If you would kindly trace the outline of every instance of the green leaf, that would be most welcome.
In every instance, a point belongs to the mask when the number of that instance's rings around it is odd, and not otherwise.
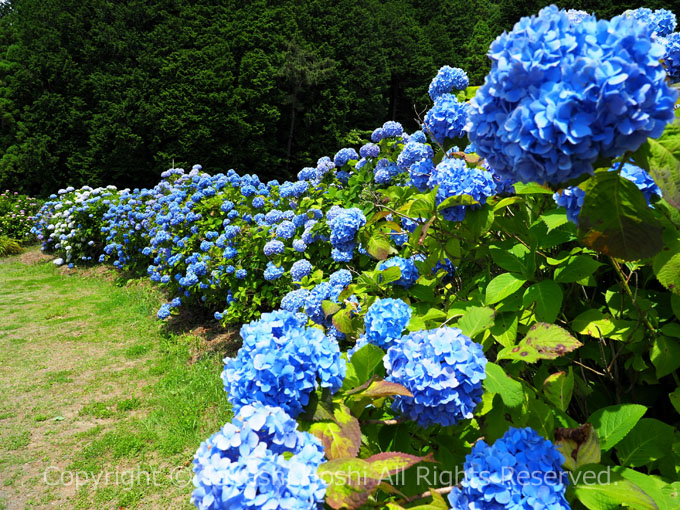
[[[323,302],[322,300],[322,309],[326,317],[333,315],[338,312],[341,308],[339,304],[333,302],[328,300],[324,300]]]
[[[496,341],[497,342],[504,347],[509,347],[514,345],[516,340],[518,327],[518,318],[515,313],[510,312],[496,314],[494,326],[490,330],[491,334]]]
[[[600,462],[601,458],[600,444],[598,436],[591,424],[587,423],[581,426],[573,428],[559,428],[555,429],[555,445],[565,458],[564,468],[572,471],[586,464],[596,464]]]
[[[522,245],[518,244],[509,249],[501,246],[492,246],[488,249],[494,262],[494,263],[507,271],[525,275],[527,271],[527,267],[523,260],[519,256],[528,250]]]
[[[669,438],[673,436],[674,430],[672,426],[658,420],[649,418],[642,418],[635,426],[624,439],[619,442],[616,447],[617,454],[620,464],[631,467],[638,467],[646,465],[663,457],[669,452],[668,442]]]
[[[630,181],[619,176],[617,172],[595,172],[587,191],[579,217],[579,237],[585,245],[603,254],[625,260],[637,260],[656,255],[663,246],[661,225],[651,212],[641,191]]]
[[[326,457],[330,460],[350,457],[354,457],[358,454],[361,444],[361,432],[358,420],[352,415],[346,406],[342,405],[334,409],[334,421],[321,421],[312,423],[309,428],[309,432],[320,440],[323,444]]]
[[[340,331],[343,333],[351,335],[355,330],[355,326],[353,323],[351,315],[352,312],[348,309],[342,309],[334,314],[332,318],[333,325]]]
[[[637,404],[619,404],[600,409],[592,414],[588,420],[594,427],[597,432],[601,442],[602,451],[608,451],[625,437],[633,428],[645,413],[647,409],[645,406]]]
[[[483,386],[488,392],[500,395],[505,405],[512,408],[520,406],[524,400],[524,392],[521,383],[513,379],[505,373],[502,367],[489,361],[486,366],[486,377],[483,382]]]
[[[648,139],[635,154],[635,162],[649,172],[651,176],[662,191],[664,199],[676,208],[680,210],[680,125],[671,122],[658,140]]]
[[[366,249],[370,255],[379,260],[384,260],[388,258],[390,254],[397,253],[396,249],[391,244],[387,235],[380,232],[376,232],[369,238]]]
[[[680,367],[680,341],[676,339],[663,336],[658,336],[654,339],[650,355],[651,361],[655,368],[657,377],[660,378],[670,374]]]
[[[366,460],[371,466],[375,473],[378,473],[382,479],[390,477],[410,467],[423,461],[432,462],[435,460],[430,456],[421,457],[400,452],[384,452],[368,457]]]
[[[494,221],[494,213],[492,208],[487,204],[486,204],[476,209],[467,211],[464,223],[470,230],[475,237],[477,237],[489,231]]]
[[[475,205],[479,203],[479,202],[469,195],[460,195],[456,196],[452,196],[447,198],[441,203],[437,207],[438,210],[446,209],[446,208],[454,206],[471,205]]]
[[[362,384],[369,380],[372,376],[381,372],[378,369],[382,368],[382,362],[385,352],[378,347],[372,344],[367,344],[359,349],[352,357],[350,363],[354,368],[360,384]]]
[[[548,323],[553,323],[556,319],[561,309],[563,298],[563,293],[561,287],[552,280],[544,280],[530,286],[525,292],[523,298],[523,303],[524,307],[528,307],[532,303],[536,303],[535,313],[537,320]]]
[[[573,319],[571,323],[571,328],[580,334],[587,335],[595,338],[606,337],[615,330],[615,326],[609,317],[600,311],[595,309],[590,309],[583,312]]]
[[[544,213],[539,218],[545,223],[548,228],[548,232],[563,225],[567,223],[568,221],[565,209],[561,208],[555,208],[557,209],[552,209]]]
[[[675,409],[678,414],[680,414],[680,387],[677,387],[673,392],[669,394],[669,398],[672,405]]]
[[[381,284],[387,284],[399,280],[401,277],[401,269],[396,266],[392,266],[380,271],[380,280]]]
[[[512,273],[504,273],[497,276],[488,283],[486,290],[485,302],[487,305],[496,303],[502,300],[519,290],[526,281],[525,279]]]
[[[366,388],[353,392],[351,390],[346,393],[356,398],[380,398],[397,395],[412,397],[412,393],[406,388],[400,384],[383,380],[374,380]]]
[[[612,469],[619,474],[639,487],[654,500],[658,507],[663,510],[680,510],[680,495],[676,489],[670,484],[664,482],[657,477],[644,474],[634,470],[618,466],[614,466]]]
[[[615,472],[609,467],[593,464],[581,466],[573,475],[573,479],[578,481],[572,490],[577,499],[590,510],[617,510],[621,505],[636,510],[659,510],[659,508],[651,497],[644,492],[640,487]]]
[[[325,496],[325,503],[335,510],[346,508],[352,510],[362,506],[380,483],[379,473],[376,473],[371,464],[362,459],[354,458],[352,459],[335,459],[321,464],[318,469],[318,476],[328,485]]]
[[[506,359],[519,360],[532,363],[541,359],[554,359],[578,348],[582,346],[580,342],[561,327],[554,325],[543,323],[536,323],[529,330],[526,337],[514,347],[506,347],[498,353],[497,359]]]
[[[588,255],[577,255],[572,257],[571,257],[559,265],[555,270],[555,274],[554,278],[556,282],[565,283],[569,283],[576,282],[593,274],[602,264]]]
[[[570,366],[567,372],[562,371],[552,374],[546,378],[543,384],[543,391],[546,399],[562,411],[566,411],[569,405],[572,395],[574,384],[573,372]]]
[[[469,308],[468,308],[463,316],[458,322],[458,326],[464,334],[471,338],[488,329],[494,324],[495,311],[493,309],[486,307],[478,307],[474,306]]]
[[[534,194],[547,194],[551,195],[555,192],[547,187],[541,185],[537,183],[515,183],[514,186],[515,190],[515,194],[519,195]]]
[[[675,294],[680,295],[680,240],[676,239],[670,241],[665,243],[661,251],[653,258],[653,270],[659,281],[668,289]],[[666,240],[669,237],[665,236]]]

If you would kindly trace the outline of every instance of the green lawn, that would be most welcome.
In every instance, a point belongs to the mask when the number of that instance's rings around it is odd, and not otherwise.
[[[188,333],[168,333],[154,317],[162,298],[143,280],[122,283],[113,271],[97,269],[81,271],[56,267],[34,252],[0,260],[0,510],[31,508],[156,508],[163,509],[190,508],[191,478],[191,457],[200,443],[231,417],[220,377],[223,353],[211,347],[220,342]]]

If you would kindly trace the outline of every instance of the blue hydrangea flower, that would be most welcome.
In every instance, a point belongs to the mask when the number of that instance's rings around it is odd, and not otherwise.
[[[247,275],[248,274],[246,269],[238,269],[235,274],[236,278],[239,279],[244,279]]]
[[[433,160],[429,158],[414,162],[409,168],[409,176],[411,185],[423,193],[428,190],[428,183],[435,168]]]
[[[302,259],[295,262],[292,266],[290,270],[291,276],[294,281],[299,281],[303,278],[309,275],[314,266],[306,259]]]
[[[491,173],[483,170],[468,168],[464,160],[460,159],[444,159],[436,168],[428,183],[430,188],[437,186],[436,205],[440,204],[449,197],[467,195],[472,197],[482,205],[486,202],[487,197],[493,196],[496,192],[496,185]],[[462,221],[468,208],[473,206],[453,206],[445,208],[441,212],[443,217],[449,221]]]
[[[677,25],[677,20],[675,14],[668,10],[664,9],[653,11],[647,8],[640,8],[623,12],[623,16],[628,16],[643,23],[647,24],[653,33],[658,36],[664,37],[673,32]]]
[[[414,163],[427,159],[430,159],[434,157],[434,153],[431,146],[423,143],[413,141],[409,141],[403,148],[397,159],[397,165],[400,171],[407,171]]]
[[[309,295],[310,291],[306,289],[296,289],[291,291],[287,294],[283,298],[280,305],[281,309],[289,312],[296,313],[305,306],[305,301]]]
[[[329,282],[331,286],[339,286],[344,288],[350,285],[353,279],[352,275],[350,271],[346,269],[341,269],[336,271],[329,276]]]
[[[471,108],[469,103],[465,102],[460,102],[451,94],[443,94],[435,101],[433,106],[427,113],[424,120],[424,128],[437,143],[444,146],[445,140],[459,138],[465,135],[464,129],[467,123],[469,113]]]
[[[394,121],[388,121],[383,124],[382,128],[382,132],[383,138],[397,137],[402,135],[403,131],[402,125],[398,122]]]
[[[371,141],[375,143],[379,143],[384,137],[384,133],[382,128],[377,128],[372,132],[371,137]]]
[[[578,219],[585,197],[585,192],[581,189],[577,187],[567,187],[560,192],[556,192],[553,194],[553,198],[557,205],[566,209],[568,220],[578,225]]]
[[[324,156],[317,161],[317,169],[319,178],[323,177],[326,173],[335,168],[335,164],[328,156]]]
[[[440,68],[437,74],[430,83],[429,90],[429,94],[432,100],[435,101],[441,96],[454,90],[463,90],[467,88],[469,84],[469,80],[467,74],[461,68],[454,68],[447,65]]]
[[[663,58],[664,65],[672,82],[677,82],[680,78],[680,33],[674,32],[667,37],[659,40],[664,45],[665,51]]]
[[[581,10],[570,9],[566,11],[566,12],[571,24],[575,25],[580,23],[591,15],[585,11]]]
[[[299,239],[295,239],[292,244],[294,250],[301,253],[306,251],[307,247],[307,246],[303,240]]]
[[[304,167],[297,175],[298,179],[307,181],[308,180],[316,180],[318,177],[317,169],[313,167]]]
[[[345,361],[341,358],[338,345],[316,328],[301,327],[295,314],[287,311],[279,311],[265,314],[258,320],[245,325],[241,329],[243,344],[235,358],[225,358],[225,368],[222,374],[224,385],[235,412],[245,405],[257,402],[282,408],[293,417],[297,416],[308,403],[310,394],[318,387],[329,388],[332,394],[341,387],[346,369]]]
[[[354,148],[344,148],[337,152],[334,158],[334,163],[336,168],[340,168],[346,164],[351,160],[358,160],[359,156]]]
[[[364,318],[366,339],[371,343],[387,350],[395,341],[401,337],[404,329],[410,320],[412,313],[410,306],[400,299],[386,298],[384,299],[377,299],[369,308]]]
[[[279,279],[283,275],[285,271],[283,267],[278,266],[271,261],[269,261],[265,269],[264,274],[264,279],[268,281],[273,281]]]
[[[288,239],[292,238],[295,234],[296,227],[293,221],[285,220],[278,225],[276,229],[276,236],[281,238]]]
[[[425,143],[427,142],[427,138],[423,131],[421,130],[417,130],[409,136],[409,138],[408,143],[412,142]]]
[[[386,185],[390,183],[392,177],[390,173],[385,166],[380,168],[376,168],[374,172],[374,180],[376,184],[382,185]]]
[[[167,318],[171,315],[171,306],[168,304],[163,304],[160,308],[157,313],[157,317],[162,320],[166,319]]]
[[[330,242],[334,249],[332,253],[333,259],[339,262],[347,262],[352,259],[352,254],[356,245],[355,239],[359,229],[366,224],[366,218],[359,208],[341,209],[330,209],[327,215],[328,221],[331,231]]]
[[[653,40],[649,26],[629,16],[618,16],[609,21],[589,17],[573,26],[566,13],[551,5],[541,10],[537,16],[522,18],[511,32],[502,34],[492,43],[489,53],[492,63],[491,71],[473,99],[468,127],[470,139],[476,146],[478,154],[486,160],[502,178],[513,178],[520,182],[546,182],[557,184],[593,171],[593,164],[598,157],[615,157],[638,148],[648,137],[657,138],[674,116],[672,109],[678,94],[666,83],[666,74],[660,61],[665,49]]]
[[[568,482],[568,477],[561,466],[564,462],[564,457],[549,440],[543,438],[531,428],[518,429],[511,428],[491,446],[483,440],[478,441],[467,456],[464,465],[465,476],[460,487],[454,488],[448,498],[453,510],[467,510],[473,508],[532,510],[536,509],[567,510],[571,508],[564,496]],[[527,476],[531,476],[531,481],[527,483]]]
[[[470,419],[483,394],[482,381],[485,377],[486,360],[481,345],[474,342],[457,328],[443,327],[438,329],[417,331],[403,337],[389,348],[383,360],[388,375],[387,380],[401,384],[412,393],[413,397],[397,396],[392,407],[424,427],[434,424],[446,426],[455,424],[462,419]]]
[[[281,409],[267,406],[244,406],[234,420],[201,444],[194,457],[193,464],[195,490],[190,501],[201,510],[222,510],[238,508],[245,510],[283,510],[292,508],[304,510],[318,510],[323,503],[326,486],[316,473],[320,465],[325,461],[323,448],[319,440],[310,434],[298,431],[296,422]]]
[[[367,143],[361,147],[359,153],[362,158],[373,158],[377,157],[380,153],[380,147],[373,143]]]
[[[258,196],[254,197],[252,202],[252,206],[257,209],[261,208],[265,205],[265,201],[263,197],[261,196]]]
[[[399,267],[401,274],[400,279],[392,283],[401,286],[405,288],[410,288],[417,280],[419,276],[419,272],[413,260],[395,256],[379,263],[378,269],[382,271],[390,267]]]
[[[283,253],[285,250],[285,245],[280,240],[274,239],[267,242],[263,248],[264,254],[268,257]]]

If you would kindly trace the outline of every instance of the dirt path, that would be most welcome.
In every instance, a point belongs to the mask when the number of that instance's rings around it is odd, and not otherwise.
[[[23,256],[0,260],[0,510],[32,508],[189,508],[191,470],[189,464],[193,451],[203,439],[229,417],[219,379],[219,356],[213,355],[192,366],[189,362],[195,337],[162,335],[154,315],[160,298],[143,285],[118,286],[113,278],[100,274],[85,278],[82,272],[59,269],[33,252]]]

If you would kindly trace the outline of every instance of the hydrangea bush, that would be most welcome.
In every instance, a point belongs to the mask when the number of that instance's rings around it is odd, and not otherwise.
[[[7,237],[25,243],[29,243],[35,240],[34,236],[31,232],[35,222],[35,217],[39,210],[42,204],[40,200],[8,190],[0,193],[0,236]]]
[[[628,12],[609,20],[552,6],[522,20],[490,46],[491,71],[481,88],[469,87],[464,71],[445,65],[429,85],[432,107],[411,135],[396,121],[385,122],[357,147],[346,147],[300,170],[295,181],[263,183],[256,175],[170,169],[153,189],[117,190],[66,189],[44,205],[34,229],[47,250],[69,261],[96,259],[147,277],[167,289],[168,301],[157,314],[165,320],[187,305],[198,306],[223,324],[241,324],[242,348],[225,361],[222,378],[236,417],[201,445],[194,458],[194,504],[200,508],[560,509],[676,508],[680,478],[680,183],[680,133],[674,120],[677,39],[674,16],[663,10]],[[461,471],[459,479],[436,475]]]

